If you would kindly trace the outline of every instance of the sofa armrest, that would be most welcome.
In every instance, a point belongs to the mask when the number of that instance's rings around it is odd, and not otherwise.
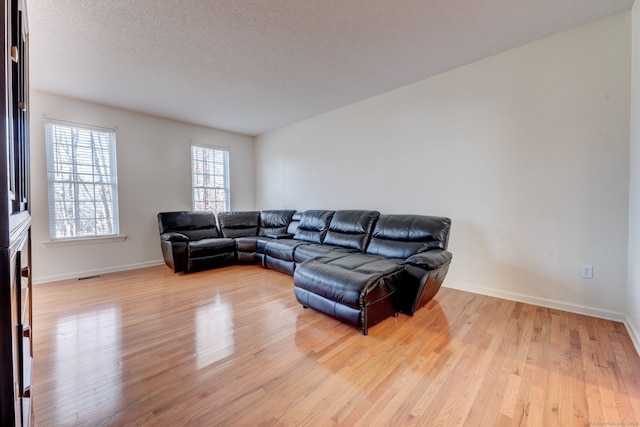
[[[189,238],[185,235],[181,233],[175,232],[167,232],[161,234],[161,240],[175,242],[189,242]]]
[[[281,233],[277,234],[269,234],[265,236],[274,239],[292,239],[293,237],[293,235],[285,233]]]
[[[189,243],[185,241],[174,241],[161,239],[161,247],[164,261],[175,273],[182,272],[186,272],[188,269],[188,247]]]
[[[437,250],[432,250],[415,254],[411,256],[404,261],[404,264],[412,265],[427,270],[434,270],[447,265],[452,261],[452,253],[446,250],[436,249]]]

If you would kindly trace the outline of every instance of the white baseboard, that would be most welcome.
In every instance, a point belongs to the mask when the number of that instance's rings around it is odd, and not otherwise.
[[[450,288],[479,294],[519,302],[575,313],[623,323],[626,323],[627,318],[625,314],[599,308],[570,303],[522,294],[481,287],[471,287],[445,282],[442,286]]]
[[[135,269],[159,265],[165,264],[163,260],[156,260],[147,262],[132,264],[99,269],[81,271],[66,274],[38,277],[33,277],[33,284],[36,284],[52,282],[63,280],[74,279],[91,276]]]
[[[628,316],[627,315],[624,323],[626,328],[633,343],[638,354],[640,355],[640,332]]]

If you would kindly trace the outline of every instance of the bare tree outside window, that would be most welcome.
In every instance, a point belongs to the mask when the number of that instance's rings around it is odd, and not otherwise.
[[[66,239],[111,236],[119,234],[115,137],[115,131],[87,128],[54,122],[46,122],[47,164],[49,188],[50,239]]]
[[[230,210],[229,195],[228,162],[228,151],[223,149],[200,145],[192,145],[191,149],[192,167],[193,210],[200,211],[211,211],[217,214],[221,212]]]

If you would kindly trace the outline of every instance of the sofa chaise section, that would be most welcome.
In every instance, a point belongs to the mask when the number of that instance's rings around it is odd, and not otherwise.
[[[357,327],[366,335],[369,327],[391,316],[396,316],[398,311],[394,297],[404,273],[401,260],[392,260],[360,253],[352,254],[336,255],[311,259],[299,265],[294,274],[294,286],[296,298],[305,308],[309,307]]]
[[[451,258],[446,249],[450,225],[449,218],[409,215],[379,215],[365,253],[338,254],[334,251],[323,257],[311,258],[297,266],[294,273],[294,283],[296,298],[305,308],[310,307],[359,327],[365,335],[369,327],[401,310],[410,315],[435,294],[439,288]],[[433,268],[438,271],[432,275]]]

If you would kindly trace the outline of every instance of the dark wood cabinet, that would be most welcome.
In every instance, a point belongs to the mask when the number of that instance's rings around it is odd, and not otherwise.
[[[3,65],[0,69],[1,76],[0,131],[3,141],[0,150],[0,262],[0,426],[30,426],[32,409],[31,373],[33,357],[31,317],[32,284],[31,279],[31,220],[29,203],[30,191],[29,173],[28,60],[28,31],[25,0],[6,0],[2,8],[2,20],[4,24]]]

